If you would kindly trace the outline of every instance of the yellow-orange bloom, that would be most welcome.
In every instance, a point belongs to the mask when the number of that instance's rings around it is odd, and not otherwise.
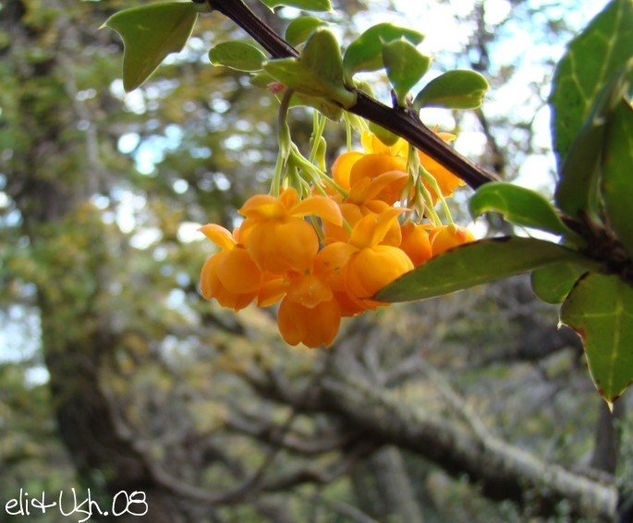
[[[336,242],[324,248],[321,255],[331,274],[338,274],[339,282],[331,276],[331,286],[338,290],[342,276],[344,288],[348,296],[357,307],[374,309],[382,303],[370,298],[380,289],[414,267],[412,262],[404,251],[391,245],[385,245],[383,241],[402,210],[389,207],[378,215],[372,213],[362,218],[353,228],[349,243]]]
[[[452,195],[456,188],[465,184],[465,182],[455,175],[449,170],[425,153],[418,151],[419,157],[422,164],[427,171],[434,176],[440,188],[441,192],[444,197],[448,197]],[[451,141],[455,139],[455,135],[441,132],[437,135],[445,141]],[[436,197],[432,188],[427,186],[432,195]]]
[[[313,348],[323,345],[328,346],[332,343],[339,329],[341,317],[340,307],[331,289],[324,280],[314,273],[294,275],[290,282],[287,293],[281,303],[278,313],[278,326],[284,340],[291,345],[302,343],[307,346]]]
[[[303,218],[309,215],[319,216],[324,222],[329,222],[340,226],[342,222],[341,212],[337,204],[331,199],[321,196],[313,196],[300,201],[296,189],[288,188],[278,198],[268,195],[255,195],[245,202],[239,212],[246,217],[241,227],[245,240],[246,249],[260,269],[279,274],[291,270],[302,272],[309,269],[319,248],[319,241],[315,229]]]
[[[415,267],[417,267],[432,257],[432,252],[431,244],[427,225],[417,224],[410,221],[401,226],[402,241],[399,247],[409,256]]]
[[[364,149],[367,153],[384,154],[388,154],[394,156],[398,156],[406,159],[409,151],[409,144],[403,138],[399,138],[393,145],[389,146],[385,144],[374,134],[368,131],[363,131],[361,134],[361,143]]]
[[[475,241],[473,234],[466,228],[454,225],[444,225],[434,230],[431,235],[431,242],[432,256],[434,257],[462,244],[473,242]]]
[[[204,298],[208,300],[214,298],[223,306],[231,308],[237,311],[243,308],[256,298],[260,289],[262,278],[262,273],[244,248],[238,244],[236,237],[223,227],[213,224],[209,224],[199,228],[204,234],[221,248],[220,252],[208,258],[202,268],[200,278],[200,290]]]
[[[341,315],[339,310],[338,303],[335,299],[319,303],[313,307],[307,307],[300,303],[284,298],[278,310],[278,326],[284,340],[291,345],[302,343],[311,348],[322,346],[330,346],[336,336],[340,325]]]

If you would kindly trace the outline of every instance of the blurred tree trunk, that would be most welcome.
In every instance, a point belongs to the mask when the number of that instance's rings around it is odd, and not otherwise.
[[[83,133],[70,133],[81,119],[72,93],[68,92],[69,72],[63,65],[66,59],[78,60],[77,56],[63,56],[70,49],[82,49],[82,43],[77,30],[64,15],[56,19],[55,43],[47,45],[50,55],[46,60],[25,60],[24,50],[40,48],[40,39],[48,29],[33,26],[25,17],[28,8],[19,0],[11,0],[4,5],[1,27],[12,37],[8,58],[12,67],[13,79],[21,88],[14,96],[17,106],[19,134],[30,139],[17,143],[6,169],[8,179],[7,190],[18,206],[35,255],[38,281],[37,303],[40,309],[43,350],[60,434],[87,486],[105,485],[110,496],[121,490],[146,492],[150,510],[147,521],[171,523],[185,521],[170,495],[155,483],[144,460],[130,442],[121,436],[107,400],[100,387],[100,367],[104,357],[117,343],[106,314],[99,306],[106,282],[108,257],[104,226],[87,199],[90,193],[95,157],[86,150],[88,144]],[[48,7],[62,13],[71,9],[63,2],[49,2]]]

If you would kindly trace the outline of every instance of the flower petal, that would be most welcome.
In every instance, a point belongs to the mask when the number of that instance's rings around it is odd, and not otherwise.
[[[278,199],[270,195],[258,194],[248,199],[239,210],[239,213],[248,218],[256,218],[263,219],[281,217],[286,215],[286,209]]]
[[[363,178],[374,178],[381,174],[390,171],[402,171],[406,172],[406,160],[402,158],[385,154],[371,154],[365,155],[354,164],[350,172],[350,187],[352,187]]]
[[[217,276],[224,287],[230,292],[238,294],[257,292],[259,289],[261,281],[261,272],[244,247],[237,247],[231,250],[218,254],[217,271]]]
[[[303,217],[309,215],[315,215],[328,222],[338,226],[342,225],[342,215],[339,205],[332,199],[322,196],[313,196],[305,199],[300,202],[291,209],[290,214],[295,217]]]
[[[349,151],[339,155],[332,166],[332,175],[334,180],[345,190],[349,190],[350,186],[350,172],[352,167],[358,160],[364,156],[363,153],[355,151]]]
[[[232,249],[236,243],[231,233],[225,228],[216,224],[207,224],[197,229],[213,242],[222,249]]]

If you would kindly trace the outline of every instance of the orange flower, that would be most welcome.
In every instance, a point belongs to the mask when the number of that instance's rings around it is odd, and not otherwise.
[[[379,192],[373,197],[384,201],[389,204],[392,204],[400,198],[408,177],[406,170],[406,161],[402,158],[385,154],[368,154],[357,160],[351,167],[349,178],[351,190],[360,183],[372,181],[381,175],[396,171],[399,175],[392,178],[389,183],[385,183]]]
[[[341,317],[340,308],[330,287],[317,275],[313,273],[294,276],[290,282],[287,293],[281,303],[278,313],[278,326],[284,340],[291,345],[296,345],[300,343],[312,348],[322,345],[329,346],[333,341],[339,329]]]
[[[363,311],[364,307],[362,306],[348,293],[345,278],[345,269],[348,262],[352,255],[358,251],[356,247],[342,241],[338,241],[324,247],[317,255],[315,259],[315,270],[328,285],[332,291],[340,309],[341,315],[345,317],[353,316]]]
[[[431,258],[432,252],[428,229],[428,225],[417,224],[410,221],[401,226],[402,241],[400,247],[409,257],[416,268],[426,261]]]
[[[440,188],[442,194],[445,198],[451,196],[456,188],[465,184],[465,182],[435,160],[423,152],[418,151],[419,157],[422,164],[427,171],[434,176]],[[451,141],[455,139],[455,135],[441,132],[437,135],[445,141]],[[427,186],[435,201],[436,196],[432,188]]]
[[[404,251],[391,245],[385,245],[383,241],[402,210],[389,207],[378,215],[370,214],[364,217],[354,226],[349,243],[336,242],[324,248],[320,254],[327,264],[331,274],[338,273],[338,278],[342,277],[344,288],[352,302],[359,308],[374,309],[383,303],[370,298],[380,289],[401,275],[413,269],[413,263]],[[337,289],[341,286],[333,277],[332,287]]]
[[[202,268],[200,279],[200,290],[204,298],[208,300],[215,298],[223,306],[231,308],[237,311],[248,305],[258,295],[263,275],[243,246],[239,245],[236,238],[237,232],[233,235],[223,227],[213,224],[209,224],[199,228],[204,234],[221,248],[220,252],[208,258]]]
[[[279,274],[289,270],[305,271],[312,265],[312,261],[319,248],[319,241],[315,229],[303,217],[310,215],[318,216],[325,222],[330,222],[336,225],[342,225],[341,212],[337,204],[331,199],[321,196],[313,196],[300,201],[296,189],[288,188],[278,198],[268,195],[255,195],[245,202],[239,212],[247,218],[241,226],[245,240],[246,249],[260,269]]]
[[[473,234],[468,230],[466,228],[454,225],[444,225],[434,230],[431,234],[431,242],[432,256],[434,257],[440,255],[448,250],[463,244],[473,242],[475,241]]]
[[[408,154],[409,144],[404,139],[400,138],[393,145],[389,146],[385,144],[375,135],[369,131],[363,131],[361,134],[361,143],[365,151],[369,153],[384,154],[388,154],[392,156],[398,156],[406,159]]]
[[[366,201],[370,199],[379,199],[391,204],[399,200],[408,177],[406,170],[406,160],[398,156],[394,156],[388,153],[373,154],[365,154],[354,151],[342,153],[332,165],[332,174],[335,181],[345,190],[357,194],[351,199]],[[381,175],[393,172],[398,172],[389,178],[383,178],[378,184],[370,185],[372,181]],[[371,197],[361,194],[368,191],[372,193]]]

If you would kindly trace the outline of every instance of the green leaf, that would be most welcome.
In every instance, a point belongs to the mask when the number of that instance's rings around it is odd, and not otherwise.
[[[618,276],[589,273],[575,285],[561,309],[561,321],[576,331],[582,339],[591,375],[598,391],[610,405],[623,393],[633,379],[633,287],[623,281]]]
[[[316,109],[328,118],[334,121],[339,121],[342,114],[342,108],[338,105],[329,101],[323,97],[309,96],[295,92],[290,99],[289,108],[301,106],[308,106]],[[250,81],[252,85],[262,88],[268,88],[271,83],[277,81],[267,73],[262,71],[251,76]],[[277,98],[280,99],[282,95],[276,94]]]
[[[603,196],[608,219],[618,238],[624,245],[630,255],[633,256],[633,228],[632,223],[633,181],[633,108],[626,100],[622,99],[613,113],[607,127],[602,169],[603,176],[602,187]]]
[[[560,178],[556,188],[555,199],[558,206],[572,217],[577,217],[582,211],[596,221],[599,220],[599,201],[600,161],[604,144],[605,129],[611,113],[623,95],[627,87],[625,72],[621,71],[615,75],[607,85],[601,90],[583,127],[572,144],[560,170]]]
[[[384,44],[382,50],[383,62],[387,71],[387,75],[393,87],[397,99],[400,106],[406,106],[406,96],[411,89],[422,77],[428,70],[430,63],[430,58],[420,53],[415,46],[405,39],[401,38]]]
[[[249,43],[238,41],[230,41],[221,43],[213,47],[209,52],[209,58],[212,64],[224,66],[240,71],[251,72],[255,72],[261,70],[263,66],[263,62],[268,58],[261,50]]]
[[[549,264],[568,261],[583,264],[586,259],[579,254],[554,243],[530,238],[506,237],[478,241],[460,246],[430,260],[379,291],[376,296],[378,300],[390,302],[417,300],[441,295],[498,279],[530,271]]]
[[[260,0],[263,4],[272,9],[276,7],[287,6],[310,11],[331,11],[332,8],[330,0]]]
[[[553,116],[552,120],[555,150],[560,168],[571,146],[584,124],[598,95],[605,86],[633,55],[633,2],[629,0],[614,0],[568,45],[568,51],[557,65],[550,100]]]
[[[493,182],[482,185],[468,202],[471,215],[475,218],[485,212],[494,212],[501,213],[509,221],[515,224],[571,237],[580,240],[576,234],[564,225],[555,209],[543,196],[529,189],[505,182]]]
[[[323,29],[317,29],[308,40],[299,58],[288,58],[268,61],[264,66],[264,70],[278,81],[304,95],[323,97],[339,103],[344,107],[349,107],[355,103],[356,95],[344,87],[342,76],[342,65],[340,52],[337,40],[330,31]]]
[[[383,68],[382,54],[382,50],[384,42],[390,42],[397,39],[404,38],[415,45],[419,44],[423,38],[422,34],[413,30],[396,26],[388,23],[382,23],[373,26],[368,29],[349,45],[344,55],[343,62],[343,66],[345,74],[345,80],[348,85],[352,85],[352,77],[354,73],[361,71],[373,71]]]
[[[570,263],[559,263],[550,265],[533,271],[531,275],[531,282],[532,288],[536,295],[544,302],[554,304],[562,303],[567,296],[578,279],[587,271],[586,267]]]
[[[318,18],[310,16],[304,16],[293,19],[287,27],[285,33],[285,38],[291,45],[295,46],[305,41],[309,37],[311,33],[319,27],[325,25],[324,21]]]
[[[413,105],[418,109],[425,107],[440,107],[462,109],[473,109],[478,107],[482,104],[484,96],[489,87],[488,83],[482,75],[474,71],[466,70],[456,70],[446,72],[428,83],[417,96]]]
[[[181,51],[190,36],[197,17],[197,6],[192,2],[169,2],[146,5],[118,12],[109,18],[103,25],[116,31],[122,37],[124,44],[123,75],[124,89],[128,92],[138,87],[149,77],[168,54]]]

